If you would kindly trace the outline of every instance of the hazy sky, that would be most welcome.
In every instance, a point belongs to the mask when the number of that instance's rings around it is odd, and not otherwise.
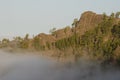
[[[57,29],[60,28],[64,27],[71,24],[74,18],[80,18],[80,14],[84,12],[85,11],[93,11],[97,13],[101,13],[105,12],[108,14],[112,13],[110,12],[115,12],[120,11],[120,0],[0,0],[0,37],[4,37],[18,35],[24,35],[27,33],[29,33],[31,35],[35,34],[34,35],[38,34],[42,32],[48,33],[51,28],[56,27]]]

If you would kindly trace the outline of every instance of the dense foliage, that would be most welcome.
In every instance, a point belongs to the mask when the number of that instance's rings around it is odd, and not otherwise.
[[[85,34],[81,36],[78,35],[80,34],[73,34],[71,37],[62,39],[55,42],[56,49],[57,48],[61,50],[64,50],[71,47],[76,49],[76,51],[79,47],[80,48],[87,50],[91,55],[91,52],[93,56],[103,55],[101,56],[104,57],[105,62],[106,61],[113,61],[114,59],[114,53],[115,55],[114,51],[120,46],[120,25],[119,23],[115,24],[115,18],[113,14],[112,13],[110,17],[105,16],[107,17],[103,18],[103,20],[95,29],[85,32]],[[81,49],[79,49],[79,53],[80,51],[79,56],[81,53]]]

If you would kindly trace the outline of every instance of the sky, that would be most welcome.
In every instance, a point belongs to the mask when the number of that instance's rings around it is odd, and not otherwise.
[[[106,12],[105,13],[109,14],[113,12],[117,12],[120,11],[120,0],[0,0],[0,38],[7,37],[11,38],[14,36],[23,36],[28,33],[31,36],[36,35],[40,33],[49,33],[49,30],[55,27],[55,28],[59,29],[72,24],[72,23],[75,17],[79,19],[81,14],[86,11],[91,11],[102,14],[102,13]]]

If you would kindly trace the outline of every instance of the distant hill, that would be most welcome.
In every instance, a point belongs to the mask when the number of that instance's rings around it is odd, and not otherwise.
[[[40,33],[31,39],[28,38],[28,35],[27,35],[23,38],[17,37],[12,41],[5,40],[1,42],[1,48],[8,46],[13,48],[13,49],[17,47],[18,48],[31,50],[40,51],[49,51],[49,54],[44,54],[60,58],[73,58],[76,60],[83,56],[87,56],[85,57],[88,58],[104,62],[116,63],[120,63],[120,20],[119,16],[120,12],[114,13],[113,13],[109,16],[104,13],[105,14],[97,14],[91,11],[87,11],[82,14],[79,20],[78,19],[74,19],[72,26],[68,26],[62,29],[57,30],[55,29],[51,29],[51,34]]]

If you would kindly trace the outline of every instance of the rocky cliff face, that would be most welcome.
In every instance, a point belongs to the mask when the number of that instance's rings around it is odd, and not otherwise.
[[[71,28],[69,27],[68,27],[55,31],[55,36],[57,40],[58,40],[71,36],[73,34]]]
[[[56,41],[56,38],[53,36],[48,34],[42,33],[38,35],[37,35],[41,41],[42,46],[43,45],[46,45],[46,43],[51,43]]]
[[[80,36],[84,35],[86,33],[84,32],[90,31],[96,28],[97,26],[98,28],[98,25],[102,22],[104,22],[104,15],[102,14],[97,14],[91,11],[86,11],[88,12],[84,12],[81,16],[80,19],[76,22],[74,27],[66,27],[62,29],[57,30],[53,33],[55,34],[46,34],[42,33],[38,35],[37,35],[40,39],[41,40],[41,44],[45,46],[48,45],[45,43],[49,43],[55,45],[53,43],[59,40],[70,37],[76,33]],[[119,18],[114,18],[114,23],[117,24],[120,20]],[[111,16],[107,16],[105,17],[109,19],[110,17]],[[114,25],[113,23],[112,25]]]
[[[81,35],[83,35],[85,32],[91,30],[89,29],[93,29],[103,20],[103,16],[99,14],[93,13],[95,12],[88,11],[86,12],[84,12],[81,16],[81,17],[77,23],[76,24],[74,28],[67,27],[62,29],[56,30],[54,34],[55,35],[50,35],[44,34],[42,33],[38,35],[43,42],[44,45],[46,42],[56,42],[54,41],[59,40],[70,36],[73,35],[74,31],[75,31]]]
[[[103,15],[101,14],[97,14],[93,12],[89,11],[85,12],[82,14],[80,19],[76,25],[77,34],[78,32],[81,36],[82,35],[87,31],[95,28],[98,24],[102,22],[103,19]]]

